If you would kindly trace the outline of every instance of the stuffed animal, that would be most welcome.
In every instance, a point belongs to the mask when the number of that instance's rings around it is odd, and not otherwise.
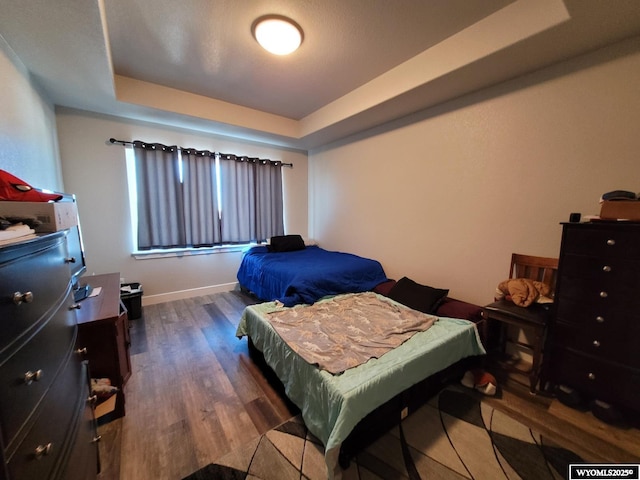
[[[461,380],[462,385],[468,388],[474,389],[488,396],[495,396],[497,389],[497,382],[494,376],[490,373],[482,369],[472,369],[465,373]]]
[[[503,298],[510,300],[518,306],[527,307],[535,302],[540,303],[547,303],[552,300],[547,296],[551,293],[549,286],[541,282],[525,278],[507,279],[500,283],[496,291],[496,300]]]

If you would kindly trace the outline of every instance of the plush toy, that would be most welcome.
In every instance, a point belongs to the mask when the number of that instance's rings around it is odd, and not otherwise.
[[[525,278],[507,279],[500,283],[496,291],[496,300],[503,298],[510,300],[518,306],[527,307],[535,302],[540,303],[547,303],[552,300],[547,296],[551,293],[549,286],[541,282]]]
[[[494,376],[490,373],[482,369],[474,369],[466,372],[461,380],[462,385],[468,388],[474,389],[488,396],[495,396],[497,389],[497,382]]]

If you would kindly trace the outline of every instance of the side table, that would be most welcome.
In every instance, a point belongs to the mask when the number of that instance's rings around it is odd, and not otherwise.
[[[120,273],[115,273],[101,275],[87,276],[82,279],[90,284],[93,289],[102,288],[98,296],[91,296],[80,302],[80,307],[77,311],[78,331],[77,348],[82,349],[86,348],[86,358],[89,362],[89,367],[92,378],[109,378],[112,385],[118,388],[115,409],[111,418],[117,418],[125,415],[125,401],[124,386],[131,375],[129,323],[127,311],[120,298]]]

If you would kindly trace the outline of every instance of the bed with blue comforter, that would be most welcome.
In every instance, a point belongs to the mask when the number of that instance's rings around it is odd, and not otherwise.
[[[264,301],[280,301],[286,306],[301,304],[313,304],[322,297],[344,293],[355,293],[369,291],[387,280],[384,270],[378,261],[343,252],[329,251],[314,245],[292,251],[274,252],[266,246],[254,246],[243,257],[237,276],[240,286]]]

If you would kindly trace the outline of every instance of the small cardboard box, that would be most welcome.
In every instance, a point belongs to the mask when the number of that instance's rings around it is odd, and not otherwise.
[[[628,200],[616,200],[614,201],[603,201],[601,205],[600,218],[608,220],[625,220],[640,221],[640,201]]]
[[[77,210],[75,202],[61,202],[57,203],[45,202],[0,201],[0,215],[12,219],[35,219],[42,223],[34,229],[38,233],[43,233],[54,232],[67,229],[78,224]]]
[[[117,394],[112,394],[108,399],[101,403],[96,406],[94,413],[96,419],[108,414],[115,410],[116,404]]]

